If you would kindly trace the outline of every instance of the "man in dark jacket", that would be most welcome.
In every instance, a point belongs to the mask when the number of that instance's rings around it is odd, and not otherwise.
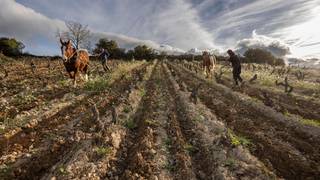
[[[231,50],[228,50],[227,52],[230,57],[229,60],[231,63],[233,69],[232,73],[233,71],[233,78],[234,80],[236,85],[238,85],[238,80],[242,83],[243,80],[242,79],[240,75],[241,73],[241,65],[239,57]]]
[[[110,55],[106,49],[102,49],[101,54],[100,52],[99,58],[101,61],[103,67],[106,72],[107,70],[110,71],[110,69],[107,65],[108,58]]]

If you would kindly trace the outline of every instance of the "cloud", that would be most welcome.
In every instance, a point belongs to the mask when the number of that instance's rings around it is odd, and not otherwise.
[[[53,37],[55,32],[58,28],[63,29],[65,26],[63,21],[55,19],[50,19],[43,15],[38,13],[31,9],[19,4],[12,0],[1,0],[0,5],[1,9],[0,14],[0,25],[1,33],[13,36],[20,38],[30,38],[40,36]],[[49,33],[52,32],[52,35]]]
[[[33,53],[42,55],[49,54],[57,54],[60,52],[58,48],[57,40],[55,36],[58,29],[65,30],[66,28],[64,21],[57,19],[53,19],[46,16],[32,9],[22,5],[14,1],[10,0],[2,0],[0,3],[1,10],[0,13],[0,30],[1,28],[0,36],[7,36],[16,38],[21,41],[23,41],[26,46],[26,51],[29,51]],[[121,47],[126,48],[132,48],[138,45],[146,45],[155,49],[159,51],[163,51],[174,54],[177,53],[185,53],[182,49],[172,47],[172,46],[164,44],[159,44],[153,41],[149,40],[143,40],[136,38],[114,33],[106,32],[96,32],[95,30],[91,30],[94,32],[92,37],[95,43],[99,38],[104,37],[115,40],[119,43]],[[60,11],[64,11],[62,8]]]
[[[147,39],[160,44],[165,44],[185,50],[193,48],[211,48],[215,47],[213,37],[203,25],[204,22],[198,17],[198,11],[192,7],[192,3],[181,0],[120,0],[96,1],[93,3],[86,0],[57,0],[53,1],[45,0],[19,0],[23,3],[44,14],[48,14],[52,17],[64,20],[74,20],[86,24],[96,32],[108,32],[116,34],[122,34],[139,39]],[[70,9],[71,5],[74,8]]]
[[[0,3],[1,10],[0,13],[0,36],[7,36],[16,38],[21,41],[23,41],[27,48],[27,50],[35,49],[42,50],[42,53],[50,53],[47,48],[45,49],[41,48],[41,46],[49,47],[48,43],[40,43],[43,42],[50,42],[54,41],[55,32],[56,32],[58,28],[62,29],[66,28],[64,22],[56,19],[50,19],[45,16],[12,0],[1,0]]]
[[[274,37],[274,33],[280,32],[284,29],[294,26],[303,22],[307,22],[318,15],[320,13],[311,13],[315,8],[320,6],[320,1],[316,0],[291,0],[289,1],[281,0],[217,0],[213,1],[209,0],[199,0],[201,1],[194,0],[195,6],[199,13],[201,18],[206,20],[204,25],[214,37],[215,42],[227,46],[232,47],[237,41],[251,36],[251,32],[255,29],[259,32],[265,34],[265,35]],[[293,32],[291,28],[289,32]],[[280,39],[284,39],[282,35]]]
[[[286,58],[286,62],[287,61],[289,65],[304,67],[315,68],[320,68],[320,59],[316,58],[307,59],[295,58]]]
[[[299,57],[306,57],[319,56],[320,38],[317,26],[319,22],[320,4],[319,0],[239,0],[120,0],[97,1],[79,0],[16,0],[0,0],[0,35],[13,36],[26,42],[27,48],[34,53],[41,54],[58,52],[54,35],[57,28],[63,28],[65,20],[73,20],[89,26],[93,32],[104,32],[110,37],[119,38],[123,47],[131,47],[141,43],[170,51],[187,51],[191,49],[222,49],[235,48],[241,42],[241,46],[245,47],[253,44],[259,47],[266,48],[278,56],[282,56],[288,53],[288,46],[292,55]],[[262,35],[252,36],[252,32],[255,28]]]
[[[262,35],[258,35],[255,30],[252,33],[252,37],[241,40],[237,42],[236,48],[239,53],[243,54],[247,49],[252,48],[258,48],[267,50],[277,57],[283,57],[290,54],[290,47],[279,39],[269,37]]]
[[[139,45],[145,45],[161,52],[166,52],[170,54],[180,54],[185,52],[184,50],[177,48],[175,48],[169,45],[163,44],[159,44],[153,41],[149,40],[143,40],[119,34],[110,33],[106,32],[96,32],[92,34],[92,39],[95,43],[96,42],[101,38],[106,38],[111,40],[115,40],[121,48],[131,49]]]

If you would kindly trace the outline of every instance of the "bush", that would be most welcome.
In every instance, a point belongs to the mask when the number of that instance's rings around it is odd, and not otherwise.
[[[23,43],[18,41],[17,40],[12,38],[13,39],[2,37],[4,38],[0,38],[0,52],[7,56],[17,56],[22,54],[22,51],[24,47],[25,47]]]
[[[244,54],[245,58],[242,60],[247,63],[256,63],[260,64],[265,63],[272,65],[285,65],[284,60],[280,58],[277,58],[268,51],[261,49],[248,49]]]

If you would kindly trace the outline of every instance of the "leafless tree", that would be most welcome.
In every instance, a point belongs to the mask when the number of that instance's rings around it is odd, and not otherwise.
[[[76,49],[80,49],[78,48],[83,47],[86,48],[89,44],[90,46],[90,42],[89,40],[91,35],[88,25],[82,25],[81,23],[72,21],[69,21],[65,23],[67,28],[67,31],[63,32],[58,31],[56,35],[60,38],[68,38],[73,44]]]

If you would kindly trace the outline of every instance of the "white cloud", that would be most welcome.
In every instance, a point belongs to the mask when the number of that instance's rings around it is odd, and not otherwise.
[[[48,38],[54,38],[54,33],[58,28],[62,29],[66,27],[63,21],[55,19],[50,19],[45,16],[12,0],[1,0],[0,3],[1,10],[0,13],[0,24],[1,34],[4,34],[16,37],[22,39],[27,39],[40,36],[44,36]]]
[[[281,56],[288,53],[288,46],[293,56],[308,57],[320,56],[319,49],[320,36],[317,31],[319,28],[320,0],[314,0],[209,0],[110,0],[106,1],[100,0],[96,1],[78,0],[16,0],[0,0],[0,35],[13,36],[26,42],[27,48],[38,54],[52,53],[59,52],[54,37],[56,29],[64,27],[63,20],[72,20],[87,24],[95,32],[102,32],[109,37],[118,38],[122,47],[130,47],[140,44],[146,44],[152,47],[169,51],[187,51],[192,48],[203,49],[226,49],[235,47],[240,39],[241,46],[255,46],[272,50],[276,55]],[[254,28],[263,35],[251,35]]]
[[[150,40],[143,40],[123,35],[105,32],[96,32],[94,33],[93,34],[93,41],[97,42],[100,38],[106,38],[111,40],[115,40],[119,45],[121,48],[125,48],[130,49],[136,46],[141,45],[145,45],[161,52],[162,51],[166,52],[170,54],[178,54],[186,52],[181,49],[172,47],[172,46],[164,44],[159,44]]]
[[[252,32],[252,37],[241,40],[237,42],[236,48],[238,52],[243,53],[248,49],[251,48],[258,48],[267,50],[277,57],[283,57],[290,54],[290,47],[279,39],[268,37],[269,36],[259,35],[254,31]]]
[[[58,28],[62,29],[66,28],[64,22],[56,19],[51,19],[45,16],[12,0],[1,0],[0,3],[1,10],[0,11],[0,30],[1,28],[0,35],[3,36],[7,36],[16,38],[19,40],[23,41],[27,48],[27,50],[36,49],[40,49],[44,51],[41,53],[51,53],[39,46],[48,46],[47,42],[40,44],[36,42],[43,41],[50,42],[54,41],[55,33]]]
[[[22,0],[23,3],[28,5],[45,14],[48,13],[52,17],[68,20],[75,20],[88,25],[96,32],[110,32],[116,34],[122,34],[139,39],[147,39],[162,44],[167,44],[185,50],[196,47],[199,48],[211,48],[215,47],[212,35],[203,27],[203,23],[198,16],[198,11],[192,8],[192,4],[182,0],[120,0],[96,1],[92,3],[85,0],[67,0],[69,1],[59,0],[52,1],[46,0],[33,0],[30,2],[26,0]],[[65,7],[75,6],[71,10]],[[57,9],[56,13],[51,9]],[[48,12],[45,11],[49,8]]]

